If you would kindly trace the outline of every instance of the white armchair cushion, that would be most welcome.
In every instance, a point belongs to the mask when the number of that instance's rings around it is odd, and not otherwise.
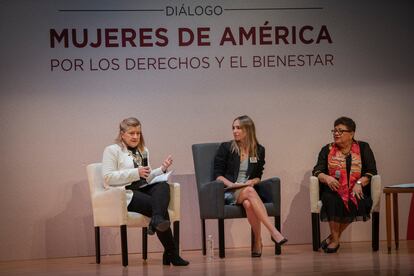
[[[379,212],[380,208],[380,201],[382,192],[381,183],[381,176],[379,175],[374,175],[371,179],[371,197],[373,202],[371,212]]]
[[[319,198],[319,182],[318,178],[314,176],[310,176],[310,188],[309,186],[310,192],[310,198],[311,212],[314,213],[319,213],[322,205]]]
[[[178,183],[169,183],[170,185],[170,200],[168,209],[169,211],[170,221],[174,222],[175,221],[179,221],[180,219],[180,184]]]
[[[94,226],[113,226],[126,225],[128,215],[125,207],[126,205],[126,198],[125,191],[115,188],[111,188],[103,191],[98,191],[91,195],[92,199],[92,203],[94,219]]]

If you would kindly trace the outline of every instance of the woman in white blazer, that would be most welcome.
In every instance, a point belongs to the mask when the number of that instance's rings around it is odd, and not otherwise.
[[[170,227],[168,208],[170,198],[169,185],[165,182],[159,182],[148,185],[154,177],[166,173],[173,161],[171,155],[166,158],[160,167],[151,170],[149,163],[149,152],[145,145],[144,137],[142,133],[141,124],[138,119],[132,117],[123,120],[120,124],[119,129],[119,133],[115,144],[106,147],[103,154],[103,177],[105,186],[120,187],[124,188],[127,196],[128,211],[140,213],[152,218],[147,231],[150,235],[156,233],[160,241],[164,247],[163,264],[167,265],[171,264],[180,266],[189,265],[188,261],[184,260],[179,256]]]

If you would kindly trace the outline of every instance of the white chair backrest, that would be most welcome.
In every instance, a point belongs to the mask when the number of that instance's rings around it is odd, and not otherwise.
[[[88,179],[90,190],[91,195],[92,195],[96,192],[104,190],[103,182],[102,167],[102,163],[92,163],[87,166],[87,171]]]

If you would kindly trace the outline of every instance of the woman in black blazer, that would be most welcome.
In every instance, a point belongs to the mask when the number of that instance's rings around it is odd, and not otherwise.
[[[260,183],[263,172],[265,161],[265,148],[257,142],[254,122],[248,116],[244,115],[235,119],[232,126],[234,139],[221,144],[216,154],[214,164],[214,175],[217,180],[222,182],[226,186],[225,197],[225,203],[231,205],[240,204],[245,208],[248,220],[255,235],[254,250],[251,257],[260,257],[262,249],[261,234],[261,224],[262,222],[271,234],[272,241],[280,245],[284,244],[287,240],[281,234],[270,221],[263,203],[253,186]]]

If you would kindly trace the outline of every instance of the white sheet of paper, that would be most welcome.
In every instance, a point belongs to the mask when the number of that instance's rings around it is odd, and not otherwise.
[[[153,184],[159,182],[165,182],[163,181],[167,182],[170,176],[173,171],[172,170],[166,173],[164,173],[153,178],[149,184]]]

